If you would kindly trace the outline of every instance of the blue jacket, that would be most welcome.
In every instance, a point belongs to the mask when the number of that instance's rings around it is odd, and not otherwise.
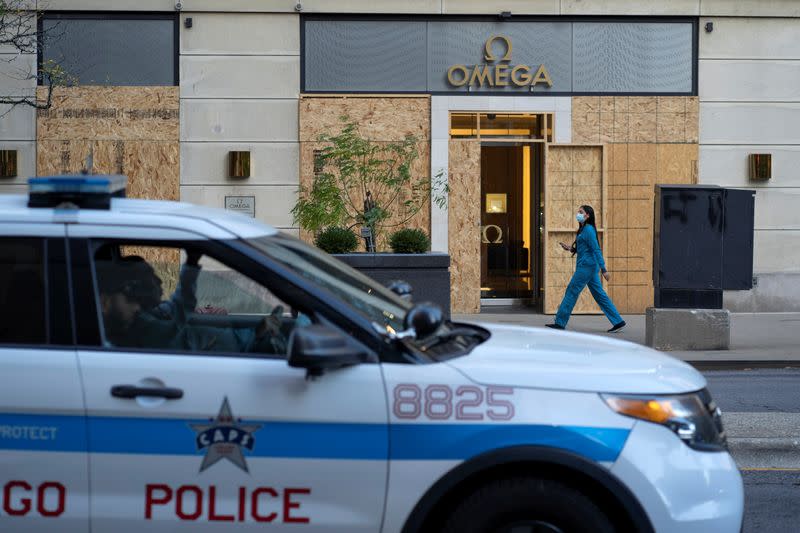
[[[586,224],[581,232],[577,235],[577,267],[591,268],[595,271],[598,269],[604,272],[606,271],[606,267],[599,244],[596,231],[593,226]]]

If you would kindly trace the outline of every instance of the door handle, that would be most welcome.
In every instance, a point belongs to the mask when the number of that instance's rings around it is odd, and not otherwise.
[[[140,387],[133,385],[115,385],[111,387],[111,395],[118,398],[133,399],[139,396],[154,397],[161,397],[167,399],[179,399],[183,397],[183,390],[179,388],[163,387]]]

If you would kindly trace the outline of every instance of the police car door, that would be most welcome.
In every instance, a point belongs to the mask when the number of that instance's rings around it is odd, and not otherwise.
[[[89,528],[88,485],[85,414],[76,354],[72,339],[68,296],[64,228],[63,224],[36,224],[0,223],[0,454],[0,532],[86,532]]]
[[[281,301],[249,271],[247,276],[236,270],[236,258],[208,259],[220,250],[190,234],[169,231],[171,241],[152,246],[145,240],[74,239],[105,234],[103,228],[70,227],[74,261],[93,265],[100,294],[90,298],[92,281],[88,275],[74,285],[78,294],[83,294],[87,321],[102,317],[101,346],[89,335],[78,352],[85,383],[89,425],[93,532],[190,531],[246,530],[355,532],[380,530],[386,486],[388,445],[385,398],[379,364],[366,364],[326,374],[316,381],[308,381],[304,370],[288,367],[279,334],[256,352],[237,353],[236,342],[249,341],[263,319],[301,322],[301,316],[291,318],[292,301]],[[142,287],[146,261],[164,285],[160,300],[190,307],[190,324],[182,328],[180,341],[162,333],[163,322],[152,320],[133,337],[111,336],[110,329],[118,320],[110,316],[108,292],[121,291],[131,296]],[[130,285],[117,290],[118,282],[105,278],[124,263],[133,263],[134,268],[122,276]],[[187,264],[198,250],[203,251],[202,267],[193,287]],[[173,307],[159,317],[161,321],[177,320],[184,311]],[[130,229],[130,236],[144,236],[145,230]]]

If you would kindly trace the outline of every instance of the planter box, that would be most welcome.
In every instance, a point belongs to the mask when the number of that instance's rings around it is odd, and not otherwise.
[[[450,316],[450,276],[449,272],[450,258],[448,254],[442,253],[410,254],[378,253],[374,254],[362,253],[353,253],[349,254],[333,254],[333,256],[385,286],[393,280],[404,280],[413,287],[412,302],[430,301],[440,306],[448,320]]]

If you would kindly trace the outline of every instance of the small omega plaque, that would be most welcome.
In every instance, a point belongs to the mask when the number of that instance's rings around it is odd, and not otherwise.
[[[225,209],[239,213],[252,218],[255,218],[255,196],[225,196]]]

